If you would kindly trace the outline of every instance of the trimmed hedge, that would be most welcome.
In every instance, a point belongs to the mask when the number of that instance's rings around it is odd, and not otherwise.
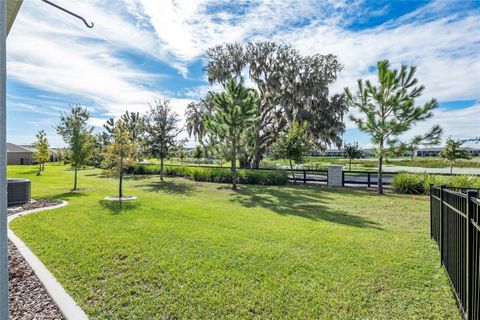
[[[412,173],[402,173],[395,175],[393,181],[393,186],[396,192],[408,194],[426,194],[429,192],[430,184],[437,186],[442,185],[458,188],[465,188],[480,189],[480,177],[465,175],[447,176],[430,174]]]
[[[164,174],[168,176],[179,176],[188,178],[198,181],[226,183],[232,183],[232,173],[230,168],[213,168],[178,166],[164,166]],[[288,181],[288,176],[286,171],[282,170],[260,170],[238,169],[237,172],[237,182],[241,184],[279,185],[286,184]],[[156,174],[160,174],[160,165],[151,165],[139,164],[127,170],[127,173],[141,175]]]

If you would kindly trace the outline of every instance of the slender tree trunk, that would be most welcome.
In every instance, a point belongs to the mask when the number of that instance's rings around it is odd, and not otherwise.
[[[121,158],[120,161],[120,167],[119,184],[119,200],[120,202],[123,196],[123,158]]]
[[[162,156],[160,159],[160,180],[163,181],[164,181],[163,177],[164,173],[164,159]]]
[[[233,148],[232,153],[232,158],[231,162],[232,170],[232,188],[233,190],[237,190],[237,177],[236,164],[237,156],[236,143],[236,139],[234,139],[232,145]]]
[[[349,171],[351,171],[352,159],[351,157],[349,160]]]
[[[378,180],[377,178],[378,186],[378,194],[383,195],[384,192],[383,187],[383,166],[383,156],[380,156],[378,160]]]
[[[450,168],[450,174],[453,174],[453,165],[451,165]]]
[[[73,191],[76,191],[77,189],[77,174],[78,170],[77,165],[75,165],[74,170],[74,186]]]
[[[289,159],[289,162],[292,175],[294,180],[294,184],[298,184],[297,183],[294,171],[293,172],[293,167],[291,159]]]

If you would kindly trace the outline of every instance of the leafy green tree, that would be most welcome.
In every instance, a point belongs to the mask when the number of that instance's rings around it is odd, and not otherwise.
[[[317,54],[309,56],[304,56],[290,46],[277,44],[273,42],[254,42],[243,46],[238,43],[229,43],[208,49],[205,55],[207,78],[210,83],[217,83],[225,87],[227,82],[233,78],[239,78],[245,71],[258,90],[259,100],[257,108],[256,122],[243,138],[244,142],[240,154],[240,163],[252,167],[258,168],[262,158],[282,132],[286,131],[293,121],[307,122],[307,129],[310,137],[317,145],[335,144],[340,145],[341,141],[340,136],[344,130],[343,114],[347,111],[343,95],[329,95],[329,86],[335,82],[341,66],[336,56],[330,54],[324,55]]]
[[[112,137],[112,142],[105,148],[102,167],[109,171],[111,173],[119,176],[119,183],[118,196],[120,201],[123,199],[123,176],[126,167],[135,165],[136,159],[136,153],[137,151],[136,144],[130,135],[130,133],[122,119],[116,121],[111,131]]]
[[[256,117],[256,108],[258,101],[258,97],[256,91],[244,87],[242,79],[238,81],[232,79],[226,83],[226,92],[216,94],[213,99],[214,109],[211,115],[207,117],[206,126],[208,133],[213,136],[226,146],[231,156],[232,186],[233,191],[237,189],[237,156],[240,145],[239,145],[242,134],[255,123]]]
[[[71,106],[71,107],[69,112],[61,112],[60,119],[60,123],[55,127],[57,132],[68,146],[69,155],[69,159],[74,170],[74,184],[73,191],[77,191],[77,183],[78,169],[86,165],[87,161],[91,157],[94,144],[94,139],[92,133],[94,128],[86,124],[90,116],[88,110],[80,105]]]
[[[204,154],[203,148],[201,146],[197,145],[193,151],[192,153],[192,157],[197,160],[198,163],[202,158],[203,158]]]
[[[376,146],[374,150],[378,158],[378,193],[383,194],[382,164],[389,148],[389,144],[416,124],[433,116],[432,111],[439,106],[434,98],[421,106],[415,106],[415,101],[423,92],[424,86],[416,86],[417,82],[415,75],[416,67],[403,65],[400,70],[390,68],[388,59],[377,62],[379,86],[374,86],[369,80],[363,81],[358,79],[358,90],[354,96],[348,88],[344,89],[348,105],[357,109],[361,112],[360,116],[351,115],[351,120],[356,123],[360,130],[369,134],[372,141]]]
[[[49,161],[51,155],[49,147],[49,143],[44,130],[40,130],[37,134],[36,136],[37,140],[34,144],[34,146],[36,150],[34,153],[34,158],[39,164],[39,172],[44,171],[45,167],[45,163]]]
[[[359,147],[357,142],[353,143],[348,143],[350,144],[345,143],[342,150],[345,158],[349,159],[349,170],[351,170],[352,160],[357,159],[363,158],[363,153],[362,151]]]
[[[295,174],[293,170],[293,166],[292,161],[295,161],[295,163],[302,163],[307,152],[310,150],[311,146],[307,130],[307,124],[305,123],[301,124],[296,121],[294,121],[286,134],[282,134],[273,146],[273,154],[275,158],[280,159],[288,159],[291,171],[295,185],[296,183],[296,179]]]
[[[147,117],[146,128],[147,135],[146,138],[146,145],[147,153],[160,160],[160,178],[163,182],[164,170],[164,159],[168,158],[170,153],[175,146],[177,141],[177,137],[182,130],[179,126],[180,119],[177,113],[172,110],[169,105],[170,101],[171,100],[165,99],[162,101],[156,100],[154,105],[150,107],[150,110]]]
[[[446,143],[445,147],[440,154],[440,157],[450,162],[451,164],[450,169],[450,173],[454,172],[453,171],[453,165],[457,160],[462,159],[471,159],[471,155],[467,151],[462,148],[463,142],[462,140],[457,140],[450,138],[446,139]]]
[[[180,160],[182,164],[187,156],[187,151],[183,144],[179,144],[176,148],[175,151],[175,156]]]
[[[120,118],[119,120],[122,120],[122,124],[129,133],[130,138],[132,142],[136,145],[137,151],[135,156],[137,160],[141,159],[144,153],[142,147],[143,138],[145,134],[146,128],[146,121],[144,116],[137,112],[132,112],[126,111]],[[102,126],[106,129],[107,133],[102,133],[103,137],[97,137],[97,141],[101,141],[100,145],[107,146],[109,142],[109,140],[113,139],[113,128],[116,126],[114,118],[111,118]]]

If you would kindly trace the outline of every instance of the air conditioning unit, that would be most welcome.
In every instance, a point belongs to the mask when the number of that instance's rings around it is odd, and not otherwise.
[[[28,203],[31,199],[31,180],[26,179],[13,178],[15,179],[7,179],[8,205],[21,204]]]

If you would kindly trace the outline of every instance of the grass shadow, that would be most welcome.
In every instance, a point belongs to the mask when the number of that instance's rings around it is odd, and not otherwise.
[[[164,181],[152,182],[147,184],[143,186],[143,191],[154,192],[158,192],[176,194],[183,194],[187,195],[192,193],[195,189],[195,186],[191,183],[186,183],[176,180],[178,181]]]
[[[100,199],[99,204],[105,208],[108,209],[111,214],[115,215],[132,210],[138,209],[139,205],[141,204],[137,201],[139,200],[129,201],[115,201],[101,200]]]
[[[79,198],[87,196],[89,196],[89,195],[88,191],[91,189],[80,189],[76,191],[70,191],[72,190],[63,193],[57,194],[51,197],[52,199],[59,200],[67,200],[67,201],[75,198]]]
[[[329,193],[316,188],[299,186],[284,186],[280,187],[270,186],[245,186],[237,190],[231,201],[236,202],[248,208],[261,207],[268,209],[280,215],[293,215],[317,221],[321,220],[333,223],[362,228],[369,228],[382,230],[378,223],[369,219],[338,209],[332,209],[328,204],[337,200],[327,194]],[[359,195],[361,192],[365,197],[365,192],[358,191]],[[227,188],[223,186],[219,188]],[[350,190],[349,194],[353,191]]]

